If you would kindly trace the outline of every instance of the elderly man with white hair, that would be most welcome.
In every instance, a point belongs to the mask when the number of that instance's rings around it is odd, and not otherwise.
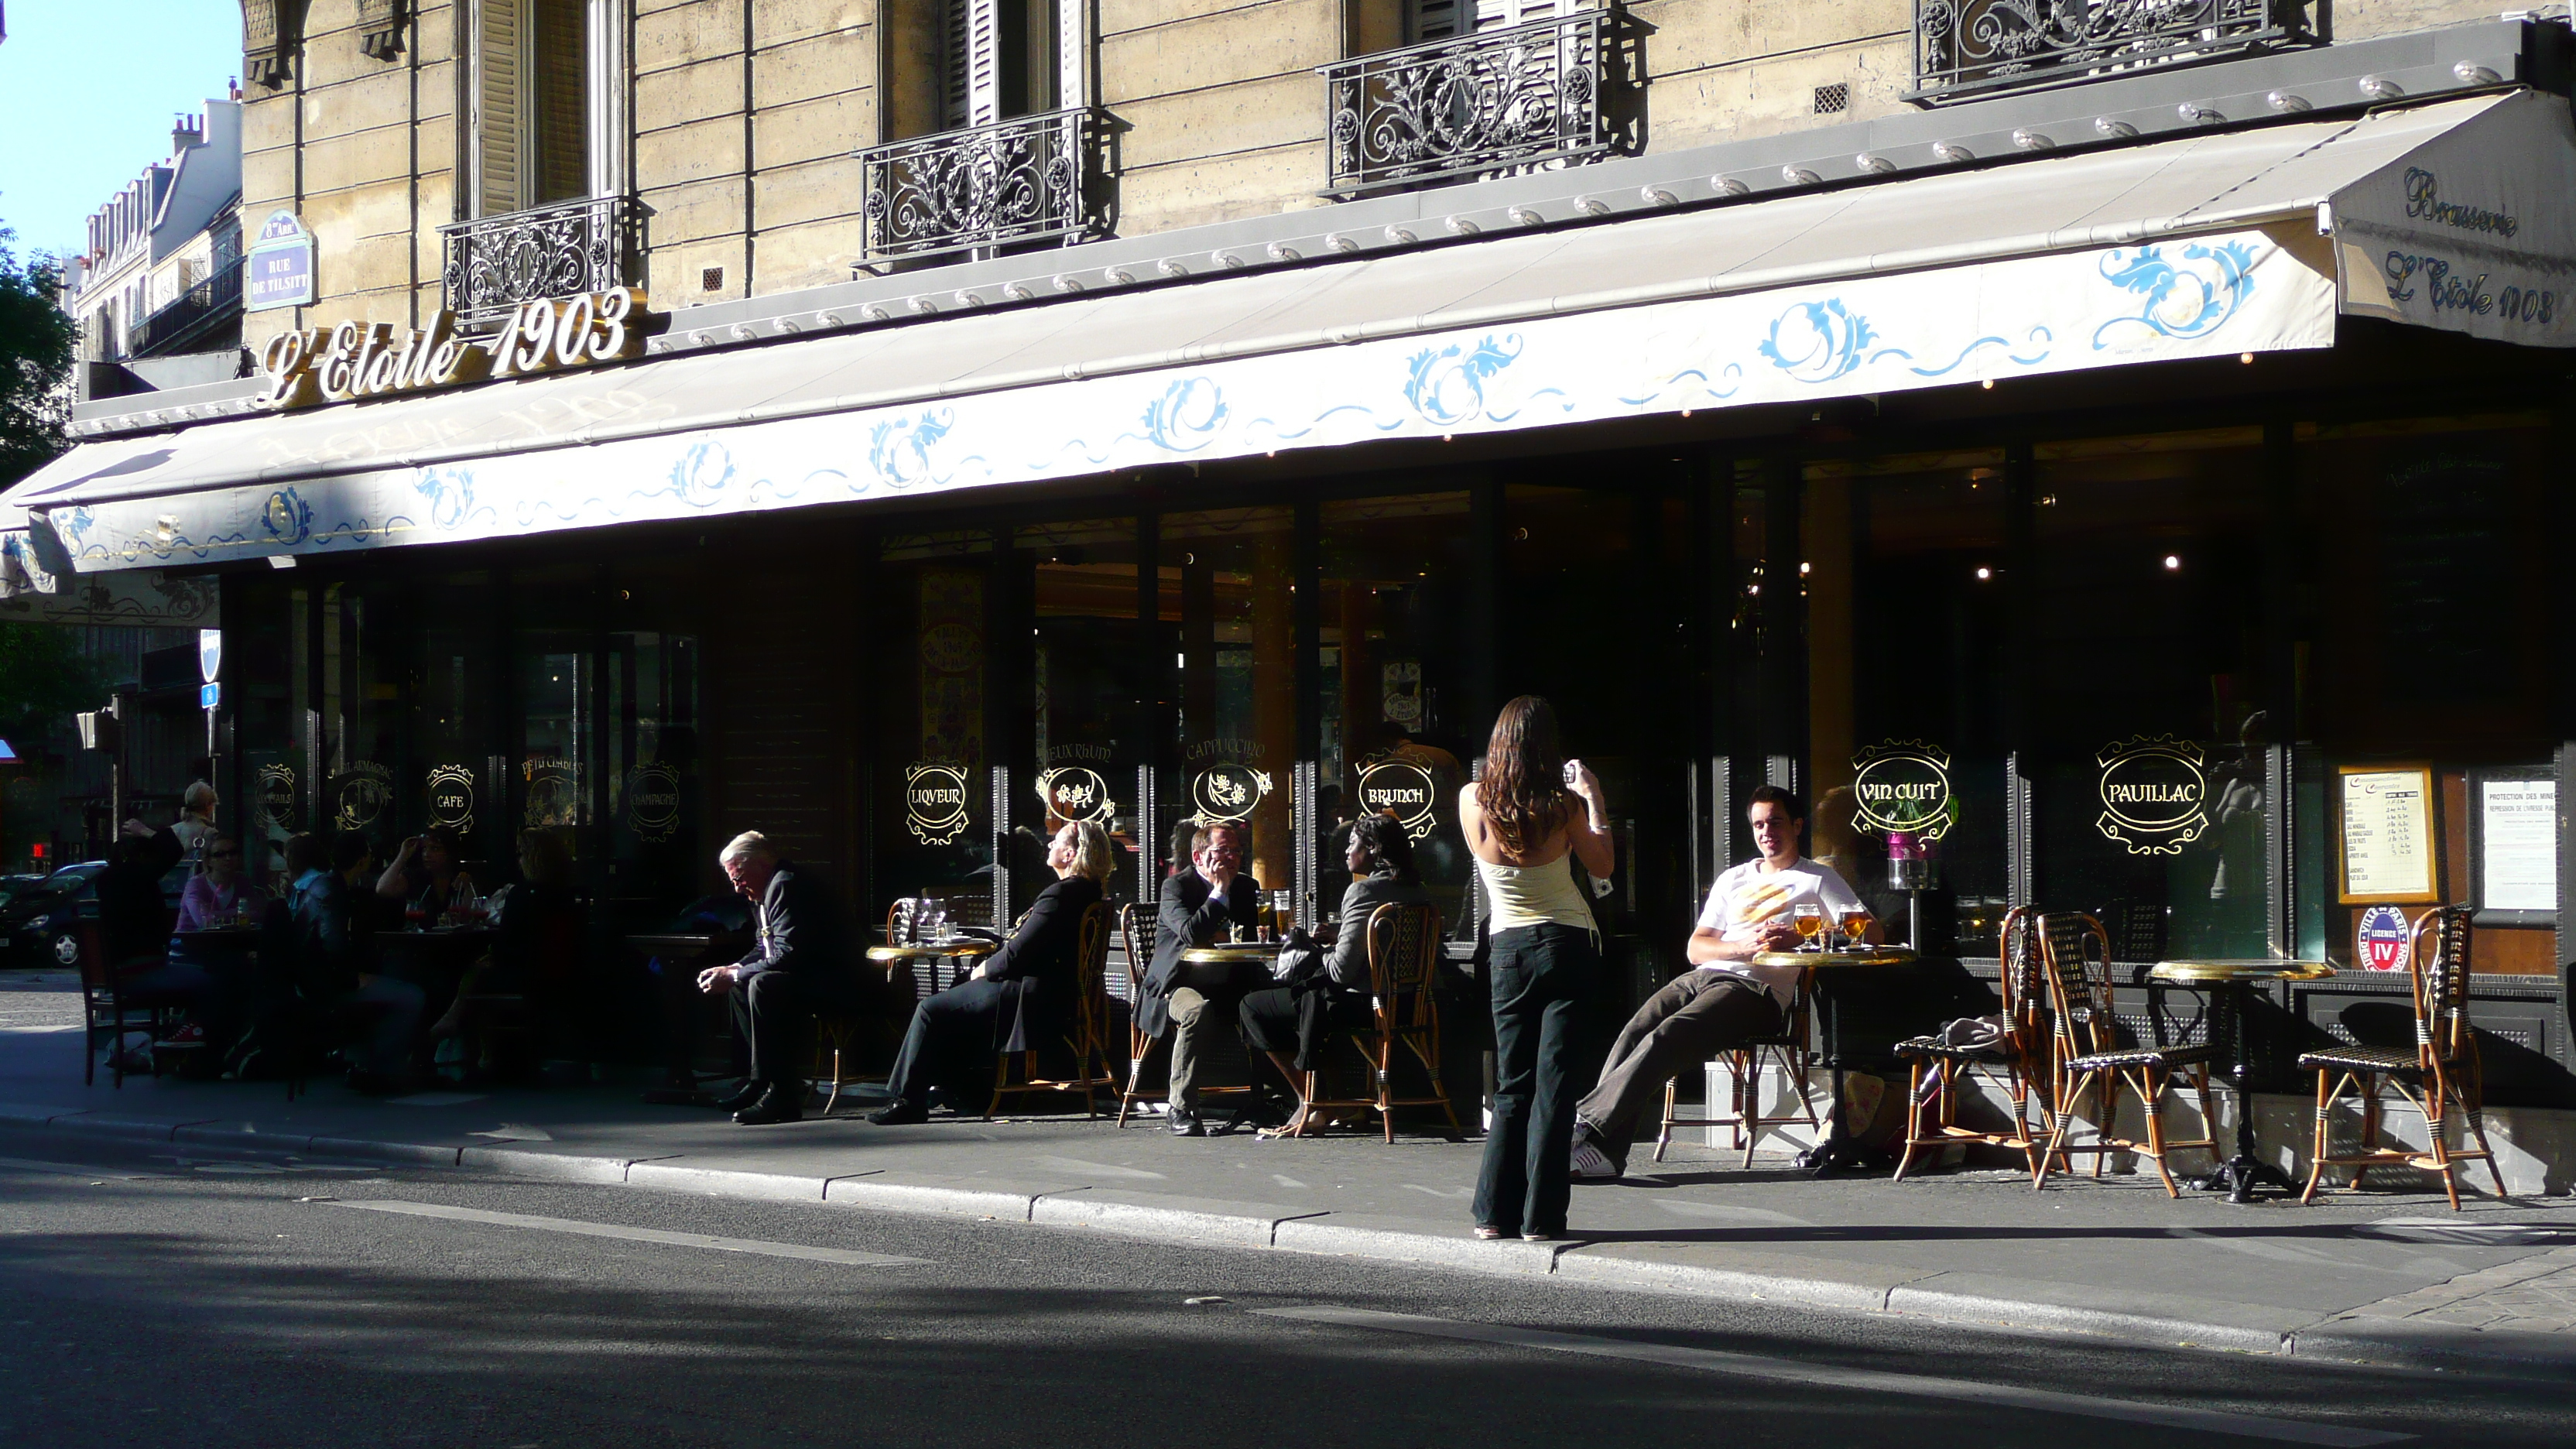
[[[800,1120],[807,1093],[804,1068],[811,1061],[813,1017],[818,1010],[861,1010],[869,1001],[851,951],[852,935],[836,897],[813,872],[785,859],[759,832],[745,832],[726,845],[719,860],[736,891],[755,905],[757,935],[750,953],[734,965],[711,967],[697,978],[702,992],[730,994],[737,1051],[746,1068],[741,1090],[718,1104],[744,1126]]]

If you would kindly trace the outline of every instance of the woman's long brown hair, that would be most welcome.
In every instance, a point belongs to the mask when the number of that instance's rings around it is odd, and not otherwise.
[[[1513,856],[1524,855],[1555,833],[1569,818],[1573,799],[1563,785],[1563,756],[1555,711],[1546,699],[1525,694],[1508,702],[1500,711],[1489,742],[1475,797],[1503,851]]]

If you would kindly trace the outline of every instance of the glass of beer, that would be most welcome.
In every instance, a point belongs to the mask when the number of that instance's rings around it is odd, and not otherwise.
[[[1839,918],[1838,925],[1847,944],[1857,948],[1862,942],[1871,920],[1868,910],[1864,907],[1855,906],[1845,910]]]
[[[1823,931],[1824,919],[1821,905],[1813,903],[1802,903],[1794,908],[1793,919],[1796,930],[1804,949],[1819,949]]]

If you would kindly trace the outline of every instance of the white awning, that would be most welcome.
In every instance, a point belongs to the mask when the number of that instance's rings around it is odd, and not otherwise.
[[[1431,437],[2008,379],[2160,360],[2331,347],[2338,309],[2557,347],[2576,344],[2576,319],[2558,304],[2576,260],[2576,143],[2562,98],[2518,92],[1550,231],[1481,237],[1457,245],[916,319],[745,348],[84,444],[9,494],[56,534],[65,564],[82,571],[477,538],[927,493],[1392,438]]]

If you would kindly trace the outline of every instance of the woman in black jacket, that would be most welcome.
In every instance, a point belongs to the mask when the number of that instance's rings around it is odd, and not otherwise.
[[[1247,994],[1240,1003],[1240,1017],[1246,1041],[1269,1056],[1302,1100],[1297,1116],[1277,1132],[1293,1136],[1304,1130],[1306,1112],[1302,1102],[1303,1073],[1317,1069],[1335,1030],[1366,1029],[1374,1024],[1367,936],[1370,918],[1381,905],[1429,903],[1413,864],[1411,842],[1402,824],[1391,814],[1362,815],[1351,824],[1346,862],[1353,878],[1342,897],[1336,930],[1320,971],[1300,981]]]
[[[1035,1049],[1059,1036],[1076,1012],[1080,975],[1080,931],[1087,908],[1100,901],[1113,859],[1109,840],[1099,824],[1069,821],[1053,836],[1045,859],[1059,878],[1039,894],[1007,943],[959,985],[929,997],[917,1007],[887,1086],[893,1100],[867,1118],[880,1126],[926,1121],[929,1090],[935,1086],[958,1111],[990,1092],[996,1055]]]

